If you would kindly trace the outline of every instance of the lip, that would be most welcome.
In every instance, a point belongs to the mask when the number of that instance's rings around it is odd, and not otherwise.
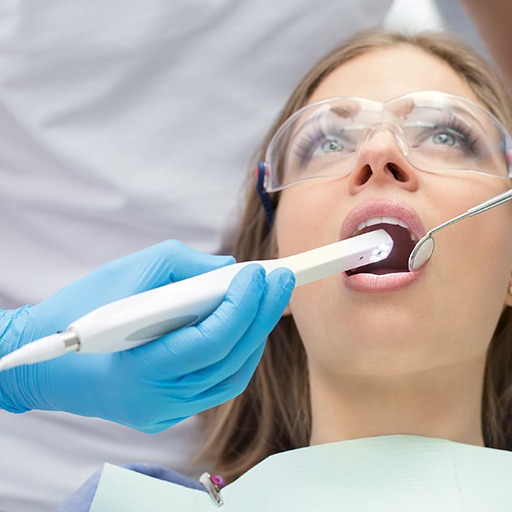
[[[410,205],[396,199],[372,199],[361,203],[351,210],[341,226],[340,235],[341,240],[351,237],[360,223],[372,217],[394,217],[406,223],[412,233],[420,240],[427,232],[418,214]],[[421,275],[425,267],[415,271],[381,275],[363,274],[348,275],[344,272],[342,275],[344,283],[347,287],[356,291],[367,293],[383,293],[397,291],[412,285]]]

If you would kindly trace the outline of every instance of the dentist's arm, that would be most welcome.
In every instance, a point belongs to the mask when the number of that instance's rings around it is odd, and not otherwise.
[[[23,366],[0,373],[0,408],[13,412],[23,412],[31,409],[58,410],[86,416],[96,416],[148,432],[158,432],[196,413],[229,400],[244,391],[261,357],[267,336],[279,319],[288,302],[294,283],[293,274],[289,270],[279,269],[266,276],[262,268],[255,264],[243,269],[232,282],[225,300],[214,313],[196,326],[181,329],[148,344],[128,351],[109,354],[72,354],[39,364]],[[202,273],[233,262],[233,258],[207,255],[193,250],[178,242],[172,241],[162,243],[105,265],[36,306],[25,306],[17,310],[0,311],[0,356],[36,339],[64,329],[75,319],[100,306],[127,296]]]

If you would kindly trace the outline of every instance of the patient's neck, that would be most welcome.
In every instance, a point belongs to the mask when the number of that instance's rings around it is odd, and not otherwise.
[[[432,370],[423,374],[379,377],[363,376],[346,376],[333,378],[310,368],[312,410],[313,416],[311,444],[319,444],[342,440],[394,434],[407,434],[441,438],[474,445],[483,445],[481,422],[481,403],[484,362],[480,361],[470,367]]]

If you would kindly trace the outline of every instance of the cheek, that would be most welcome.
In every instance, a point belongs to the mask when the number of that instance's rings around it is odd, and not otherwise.
[[[341,226],[345,218],[347,207],[347,187],[342,183],[334,180],[326,183],[317,182],[312,185],[304,184],[285,190],[280,198],[279,205],[276,215],[276,238],[279,258],[331,243],[339,239]],[[345,301],[340,297],[341,283],[339,276],[332,276],[294,289],[288,310],[293,316],[305,347],[310,363],[321,361],[328,354],[343,350],[339,343],[339,336],[347,327],[347,322],[342,321],[340,313],[340,301]]]
[[[333,182],[322,184],[317,183],[313,185],[303,184],[283,191],[281,195],[275,221],[277,250],[277,257],[287,256],[322,246],[338,240],[343,216],[341,206],[344,202],[340,185]],[[293,292],[287,312],[293,315],[303,340],[319,339],[319,345],[326,344],[322,341],[327,337],[324,328],[332,323],[325,319],[329,316],[330,306],[337,303],[336,296],[340,293],[335,284],[335,280],[331,277],[296,288]],[[322,352],[326,347],[315,347]],[[305,347],[308,353],[308,342]]]
[[[276,239],[279,258],[325,245],[339,239],[339,232],[343,218],[341,208],[343,201],[339,190],[340,186],[333,181],[324,186],[303,184],[283,191],[276,214]]]
[[[439,233],[434,257],[438,257],[439,263],[432,268],[437,269],[439,281],[449,285],[444,287],[444,293],[453,294],[453,299],[465,304],[482,324],[486,323],[486,314],[490,321],[495,315],[488,316],[491,311],[499,312],[504,302],[512,269],[512,212],[508,209],[490,211],[465,221],[458,226],[454,226],[452,232]]]
[[[452,273],[453,278],[459,278],[466,282],[470,287],[471,283],[484,289],[494,290],[494,295],[501,288],[506,289],[512,267],[512,203],[507,203],[496,208],[468,218],[445,229],[434,235],[436,246],[434,254],[443,264],[446,271]],[[467,191],[462,188],[458,191],[460,199],[452,198],[452,208],[453,212],[448,215],[444,212],[445,220],[451,215],[455,216],[483,201],[484,201],[503,191],[494,187],[486,187],[482,184]],[[445,198],[445,204],[449,204],[451,199]]]
[[[464,220],[434,235],[436,245],[433,256],[425,270],[423,286],[425,311],[433,311],[432,317],[438,319],[437,329],[440,335],[448,336],[453,342],[452,350],[457,351],[458,344],[467,354],[485,352],[503,308],[512,269],[512,205],[506,204],[497,208]],[[449,212],[442,210],[443,221],[497,194],[501,190],[486,188],[485,183],[476,189],[478,193],[471,193],[461,188],[457,192],[458,197],[453,197]],[[444,204],[450,204],[447,197]]]

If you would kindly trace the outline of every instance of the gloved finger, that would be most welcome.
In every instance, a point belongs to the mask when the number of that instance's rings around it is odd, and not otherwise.
[[[295,284],[295,276],[291,270],[284,268],[278,268],[267,275],[266,279],[267,285],[266,292],[262,298],[258,312],[254,320],[244,334],[236,348],[244,346],[242,345],[252,346],[262,340],[265,340],[281,318],[290,300]]]
[[[211,366],[183,376],[169,384],[169,396],[183,402],[194,402],[198,396],[202,395],[209,390],[214,388],[230,377],[239,373],[249,360],[255,360],[253,371],[256,367],[264,350],[266,339],[265,339],[249,353],[244,352],[243,357],[237,357],[236,364],[229,360],[230,356],[223,360]],[[252,374],[248,376],[247,383],[250,378]]]
[[[186,386],[192,393],[211,388],[228,376],[237,374],[250,358],[256,353],[262,354],[267,337],[279,320],[290,299],[295,283],[295,279],[292,272],[285,268],[276,270],[267,276],[267,288],[260,302],[258,311],[253,321],[246,331],[228,354],[223,358],[214,364],[184,376],[180,382],[180,393],[187,397]],[[257,368],[255,364],[253,371]]]
[[[209,389],[204,392],[201,396],[202,403],[198,402],[204,407],[202,410],[216,406],[234,398],[242,393],[247,387],[260,361],[264,351],[265,343],[262,343],[236,372],[217,383]]]
[[[172,282],[179,281],[237,262],[233,256],[217,255],[212,255],[198,251],[178,241],[170,241],[170,244],[177,247],[171,247],[175,256],[175,263],[172,270],[171,277]]]
[[[163,375],[174,377],[178,375],[186,375],[213,364],[225,358],[252,323],[259,309],[260,301],[266,290],[265,274],[263,269],[256,265],[249,265],[241,270],[234,278],[229,288],[225,299],[219,307],[208,317],[196,326],[187,327],[171,333],[154,342],[133,350],[141,353],[136,356],[147,358],[152,361],[153,367]],[[248,350],[253,351],[255,346]]]
[[[180,412],[183,416],[180,420],[176,420],[175,423],[194,415],[222,404],[234,398],[243,392],[246,388],[261,358],[264,348],[265,343],[262,343],[253,354],[249,357],[241,368],[234,374],[227,377],[213,386],[195,394],[186,400],[181,399],[180,404]],[[158,432],[170,426],[168,420],[160,421],[158,420],[152,423],[151,432]],[[169,403],[175,403],[175,399],[174,394]],[[165,417],[165,413],[161,416]]]
[[[81,279],[69,285],[33,308],[32,313],[35,318],[44,319],[45,333],[38,333],[41,336],[64,329],[72,322],[94,309],[110,302],[166,284],[175,279],[181,279],[209,271],[233,262],[233,257],[207,255],[194,250],[182,243],[174,240],[168,240],[122,258],[107,263]]]

